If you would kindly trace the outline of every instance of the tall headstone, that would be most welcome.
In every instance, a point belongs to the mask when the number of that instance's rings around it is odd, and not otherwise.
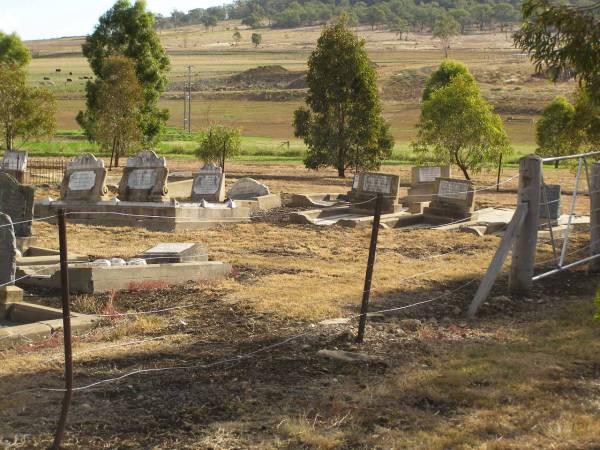
[[[436,193],[436,184],[435,182],[437,178],[451,178],[451,170],[450,166],[424,166],[420,167],[413,167],[411,171],[411,186],[408,191],[408,195],[406,199],[406,203],[430,202]]]
[[[122,201],[147,202],[162,202],[168,200],[168,189],[167,185],[168,171],[165,158],[157,156],[155,152],[151,150],[144,150],[139,152],[136,156],[129,157],[119,185],[118,198]]]
[[[560,204],[561,196],[561,185],[555,184],[541,186],[540,200],[539,217],[541,219],[550,219],[551,221],[555,221],[559,219],[561,214],[561,208]]]
[[[351,209],[360,212],[373,212],[375,205],[375,198],[377,194],[383,194],[382,211],[383,214],[394,213],[401,210],[401,206],[398,202],[399,193],[400,179],[397,175],[374,172],[364,172],[356,175],[353,181],[352,189],[349,194]]]
[[[4,213],[0,213],[0,287],[15,282],[16,262],[16,254],[17,254],[15,234],[11,217]]]
[[[223,202],[225,198],[225,177],[220,166],[210,163],[204,165],[194,176],[191,196],[193,201],[198,201],[205,200],[209,202]]]
[[[107,199],[108,190],[105,184],[107,173],[103,161],[88,153],[76,157],[68,163],[61,187],[61,200],[69,202],[76,201],[95,202]]]
[[[246,200],[268,195],[271,195],[268,187],[251,178],[242,178],[237,181],[229,190],[227,193],[227,197],[231,199]]]
[[[31,236],[34,202],[35,189],[33,187],[21,185],[17,180],[10,175],[5,173],[0,173],[0,212],[8,215],[12,220],[14,224],[14,229],[16,237],[26,237]]]
[[[448,178],[437,178],[435,182],[436,186],[435,193],[429,207],[425,208],[423,213],[426,219],[435,222],[449,222],[475,219],[474,206],[475,191],[472,181]]]
[[[18,182],[23,182],[25,172],[27,168],[28,155],[27,151],[22,151],[8,150],[4,153],[0,169],[1,172],[7,173],[13,176]]]

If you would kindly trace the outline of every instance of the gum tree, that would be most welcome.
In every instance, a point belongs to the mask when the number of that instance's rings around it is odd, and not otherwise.
[[[309,58],[307,80],[309,91],[306,101],[308,108],[301,108],[295,111],[294,118],[295,135],[304,139],[308,149],[304,162],[307,168],[316,170],[329,166],[337,168],[339,177],[345,177],[346,169],[369,170],[378,168],[383,160],[390,157],[394,143],[388,124],[384,121],[376,84],[376,74],[366,53],[364,40],[360,39],[348,29],[345,18],[325,28],[316,47]]]

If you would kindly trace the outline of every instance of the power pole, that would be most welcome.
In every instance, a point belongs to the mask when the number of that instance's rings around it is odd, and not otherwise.
[[[187,116],[188,133],[191,133],[191,110],[192,92],[191,73],[192,65],[188,66],[188,105],[187,110],[188,118]]]

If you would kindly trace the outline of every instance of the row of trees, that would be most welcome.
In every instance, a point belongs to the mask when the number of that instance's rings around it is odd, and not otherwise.
[[[462,33],[470,29],[489,30],[498,28],[503,30],[520,21],[520,1],[506,1],[488,0],[484,1],[460,0],[450,0],[419,2],[412,0],[381,0],[368,2],[352,0],[331,1],[326,0],[293,1],[287,2],[268,0],[240,0],[229,5],[205,9],[195,9],[185,13],[175,10],[170,17],[158,16],[156,25],[161,28],[198,24],[204,24],[207,28],[226,18],[241,19],[243,24],[255,29],[265,25],[284,28],[324,24],[336,17],[346,14],[350,25],[369,25],[373,28],[398,28],[399,23],[403,27],[420,31],[433,29],[435,23],[446,17],[450,17],[457,22]]]

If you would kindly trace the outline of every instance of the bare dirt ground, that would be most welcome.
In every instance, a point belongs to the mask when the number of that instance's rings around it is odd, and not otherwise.
[[[599,279],[580,268],[537,283],[528,296],[510,296],[506,289],[506,267],[477,320],[465,320],[465,310],[499,242],[499,238],[436,230],[381,230],[373,283],[371,312],[424,303],[371,317],[364,345],[355,345],[356,320],[334,326],[318,324],[325,319],[355,316],[359,310],[370,230],[291,225],[274,217],[272,221],[228,226],[206,231],[169,234],[137,229],[68,225],[69,250],[95,257],[130,257],[159,242],[208,242],[211,258],[233,263],[233,277],[218,283],[189,283],[171,288],[155,284],[153,289],[72,298],[74,311],[109,314],[103,326],[75,340],[75,384],[79,387],[136,373],[76,392],[66,440],[66,448],[178,448],[187,449],[290,448],[348,449],[361,448],[594,448],[599,445],[600,329],[593,317],[593,299]],[[54,431],[61,393],[43,390],[62,388],[61,332],[53,338],[3,351],[0,369],[0,443],[7,448],[46,449]],[[275,192],[342,192],[348,188],[330,172],[313,174],[292,166],[231,165],[231,178],[250,175],[268,183]],[[324,358],[317,353],[320,349],[356,351],[368,356],[365,362],[345,363]],[[57,248],[56,226],[36,221],[33,228],[41,246]],[[588,233],[577,233],[569,249],[569,261],[587,252]],[[487,192],[478,200],[497,204],[515,202],[511,189],[501,193]],[[537,259],[540,270],[551,257],[551,246],[540,242]],[[50,292],[30,299],[58,307],[60,299]],[[119,318],[114,313],[154,311],[176,306],[182,309]],[[493,172],[476,177],[480,187],[495,183]],[[547,172],[558,180],[571,178],[569,170]],[[409,168],[393,167],[405,179]]]

